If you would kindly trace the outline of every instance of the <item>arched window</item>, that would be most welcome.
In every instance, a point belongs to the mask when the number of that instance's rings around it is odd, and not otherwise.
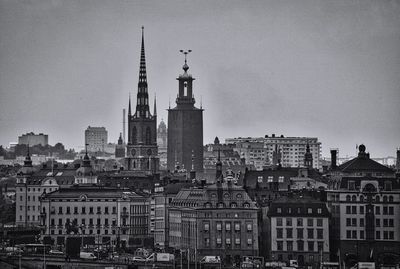
[[[137,144],[137,131],[135,126],[134,125],[132,132],[132,142],[133,144]]]
[[[363,202],[364,200],[364,196],[362,194],[360,197],[360,202]]]
[[[356,201],[356,195],[353,195],[352,197],[352,201]]]
[[[387,202],[388,200],[386,195],[384,196],[383,197],[383,202]]]
[[[380,198],[379,195],[376,195],[376,202],[380,202]]]
[[[347,195],[346,197],[346,201],[351,201],[351,199],[350,195]]]
[[[389,197],[389,202],[393,202],[393,196],[391,194]]]
[[[151,134],[150,127],[147,127],[146,130],[146,140],[145,140],[147,145],[151,144]]]

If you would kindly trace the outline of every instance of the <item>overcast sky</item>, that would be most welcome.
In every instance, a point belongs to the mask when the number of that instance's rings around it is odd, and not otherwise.
[[[202,99],[204,111],[204,143],[210,143],[217,135],[222,142],[227,137],[276,135],[318,137],[322,143],[323,155],[329,156],[329,148],[340,148],[340,156],[355,155],[355,145],[364,143],[372,157],[393,155],[400,142],[400,1],[381,0],[303,1],[142,1],[0,0],[0,144],[7,146],[21,134],[31,131],[49,133],[49,143],[62,142],[68,148],[78,149],[84,145],[84,131],[89,125],[107,127],[110,142],[116,142],[122,129],[122,109],[127,108],[129,92],[133,97],[133,107],[136,103],[141,35],[141,25],[145,26],[145,42],[150,102],[151,107],[156,92],[159,119],[167,120],[168,99],[174,105],[177,92],[177,77],[182,71],[183,59],[179,49],[193,49],[188,58],[189,71],[195,78],[194,91],[197,107]]]

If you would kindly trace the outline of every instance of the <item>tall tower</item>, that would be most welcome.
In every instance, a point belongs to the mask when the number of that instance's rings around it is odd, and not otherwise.
[[[157,121],[155,103],[154,106],[154,114],[151,115],[149,107],[149,102],[147,78],[146,67],[144,41],[144,27],[142,27],[142,34],[141,49],[140,62],[139,77],[136,109],[134,114],[132,114],[130,97],[129,99],[128,116],[128,130],[127,159],[127,170],[136,170],[152,172],[157,172],[159,168],[156,125]]]
[[[185,62],[183,66],[184,73],[177,78],[179,86],[178,87],[178,94],[176,100],[176,107],[168,109],[168,133],[167,166],[168,170],[173,171],[176,163],[183,165],[185,169],[190,169],[192,162],[192,153],[194,156],[193,164],[195,170],[200,173],[203,172],[203,109],[194,107],[195,101],[192,88],[194,79],[191,75],[187,73],[189,67],[187,64],[187,55],[190,51],[181,51],[185,56]]]
[[[313,167],[313,157],[311,152],[310,151],[310,147],[308,142],[307,140],[306,151],[304,158],[304,166],[310,169]]]

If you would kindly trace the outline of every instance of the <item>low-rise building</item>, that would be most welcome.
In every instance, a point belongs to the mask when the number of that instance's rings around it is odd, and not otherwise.
[[[257,217],[258,209],[255,204],[246,193],[243,188],[235,185],[231,181],[226,183],[219,182],[209,186],[194,188],[182,189],[170,203],[169,214],[169,243],[170,247],[187,251],[191,260],[197,259],[198,261],[202,256],[214,255],[220,256],[225,264],[229,264],[240,261],[243,256],[258,256],[258,240]]]
[[[288,262],[293,259],[297,260],[300,266],[308,265],[317,268],[317,264],[323,261],[329,261],[329,253],[330,249],[329,242],[329,220],[330,214],[325,203],[310,197],[292,196],[283,197],[271,203],[268,213],[270,220],[270,249],[271,253],[270,257],[275,260]]]

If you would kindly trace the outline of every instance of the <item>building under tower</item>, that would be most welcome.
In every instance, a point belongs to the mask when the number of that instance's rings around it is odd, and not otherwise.
[[[193,160],[194,170],[201,173],[203,172],[203,108],[195,108],[195,99],[193,93],[193,84],[194,78],[187,72],[189,68],[186,57],[188,52],[184,52],[185,56],[185,62],[183,66],[184,73],[177,78],[179,85],[179,89],[176,101],[176,107],[168,109],[168,135],[167,164],[168,170],[173,171],[176,165],[183,166],[181,167],[190,170],[192,165],[192,153],[193,155]]]
[[[128,136],[126,165],[125,165],[128,170],[146,171],[154,173],[159,171],[159,164],[157,140],[157,131],[156,127],[157,121],[156,110],[156,106],[154,101],[154,110],[153,115],[150,113],[146,66],[144,40],[144,29],[142,26],[142,35],[141,48],[140,63],[136,110],[133,114],[132,114],[130,97],[129,99],[128,116]]]

